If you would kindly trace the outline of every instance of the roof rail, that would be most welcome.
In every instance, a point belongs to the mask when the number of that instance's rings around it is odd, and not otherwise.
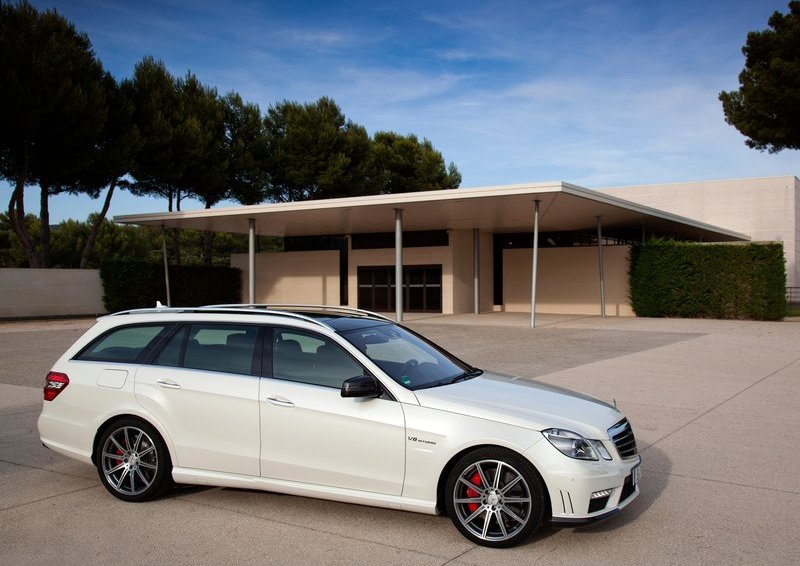
[[[367,310],[342,306],[333,306],[317,304],[264,303],[260,304],[252,303],[254,304],[233,304],[209,305],[201,308],[224,308],[257,309],[257,308],[274,311],[278,310],[283,311],[302,311],[325,312],[348,314],[372,318],[376,318],[390,322],[395,322],[392,319],[380,314]]]
[[[132,309],[113,313],[106,316],[112,316],[142,314],[169,313],[219,313],[242,314],[269,314],[304,320],[319,326],[329,328],[331,327],[316,319],[302,314],[289,311],[283,311],[273,310],[268,313],[262,310],[243,308],[251,305],[209,305],[211,306],[193,307],[164,307]]]
[[[167,307],[160,305],[156,307],[133,309],[112,313],[106,316],[114,316],[138,314],[171,313],[200,313],[223,312],[239,314],[269,314],[302,320],[332,330],[331,326],[320,320],[297,311],[343,313],[368,318],[374,318],[390,322],[394,322],[389,318],[379,314],[360,309],[321,305],[299,304],[220,304],[195,307]]]

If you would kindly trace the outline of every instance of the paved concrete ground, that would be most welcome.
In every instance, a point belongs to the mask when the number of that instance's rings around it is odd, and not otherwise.
[[[0,323],[0,564],[103,564],[123,562],[181,564],[530,564],[800,564],[800,349],[800,323],[774,323],[539,316],[537,330],[526,329],[527,317],[503,314],[415,320],[410,325],[472,363],[576,389],[617,403],[633,423],[644,459],[641,496],[618,517],[583,531],[543,529],[525,546],[508,550],[491,550],[471,545],[443,518],[243,490],[192,488],[177,490],[167,499],[145,504],[124,504],[105,493],[93,469],[42,449],[36,431],[43,376],[55,359],[89,322]]]

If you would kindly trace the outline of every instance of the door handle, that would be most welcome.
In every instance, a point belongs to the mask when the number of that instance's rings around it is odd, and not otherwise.
[[[268,402],[273,405],[283,407],[294,407],[294,403],[286,399],[279,397],[275,396],[271,396],[267,398]]]
[[[168,380],[162,379],[158,379],[160,380],[156,380],[156,383],[159,387],[169,389],[181,389],[181,385],[175,382]]]

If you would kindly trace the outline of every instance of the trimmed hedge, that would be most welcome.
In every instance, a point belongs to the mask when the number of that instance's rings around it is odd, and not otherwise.
[[[167,303],[163,264],[143,261],[114,260],[101,262],[100,275],[104,290],[103,303],[108,312],[113,312],[135,308],[154,307],[157,300]],[[169,267],[171,302],[172,306],[197,306],[207,304],[241,303],[241,269],[227,267],[183,265]]]
[[[733,319],[779,320],[786,315],[786,281],[785,262],[782,244],[715,245],[657,240],[652,240],[644,244],[635,245],[631,247],[629,276],[631,305],[637,316]]]

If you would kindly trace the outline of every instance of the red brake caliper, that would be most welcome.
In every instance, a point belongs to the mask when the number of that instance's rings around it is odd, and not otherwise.
[[[120,455],[118,456],[123,456],[124,452],[118,447],[116,449],[116,454]],[[116,465],[120,465],[124,462],[123,461],[120,457],[120,459],[116,460]]]
[[[470,482],[477,486],[481,487],[481,481],[480,474],[476,471],[470,479]],[[467,498],[477,498],[480,494],[476,491],[470,487],[467,487],[466,494]],[[471,513],[474,513],[479,507],[479,503],[468,503],[467,506]]]

